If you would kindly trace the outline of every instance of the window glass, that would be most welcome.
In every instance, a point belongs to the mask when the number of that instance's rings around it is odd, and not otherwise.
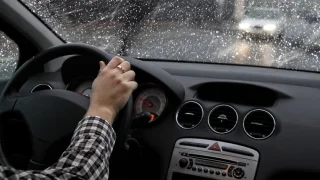
[[[19,57],[19,49],[16,43],[7,36],[1,31],[0,32],[0,78],[9,78],[12,74],[16,68],[18,59]]]

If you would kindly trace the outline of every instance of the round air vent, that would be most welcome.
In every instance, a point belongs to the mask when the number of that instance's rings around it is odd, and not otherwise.
[[[191,129],[197,126],[201,121],[203,117],[203,113],[204,114],[202,106],[198,103],[194,101],[187,101],[189,102],[185,102],[178,110],[176,114],[176,121],[179,126],[184,129]]]
[[[276,123],[274,118],[271,113],[265,110],[260,109],[256,109],[249,112],[245,117],[243,123],[243,127],[246,134],[250,137],[254,139],[265,139],[271,136],[275,129]]]
[[[209,114],[208,121],[209,127],[215,132],[221,134],[229,133],[230,132],[235,128],[238,121],[238,116],[237,112],[232,106],[226,105],[218,105],[211,110]]]
[[[44,90],[52,90],[52,87],[50,85],[46,84],[39,84],[37,85],[31,89],[30,93],[32,93]]]

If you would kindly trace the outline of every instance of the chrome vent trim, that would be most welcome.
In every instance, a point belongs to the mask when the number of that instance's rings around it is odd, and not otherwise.
[[[187,101],[183,103],[179,108],[176,114],[176,121],[179,127],[183,129],[192,129],[196,127],[200,124],[202,120],[204,115],[204,111],[203,108],[200,103],[199,103],[195,101]],[[179,121],[179,114],[181,110],[182,109],[187,105],[192,103],[196,105],[199,106],[200,110],[201,108],[201,118],[197,121],[200,121],[196,123],[191,127],[186,127],[182,125]],[[194,113],[192,112],[186,112],[185,114],[187,115],[194,116]]]
[[[254,109],[247,113],[245,117],[244,116],[243,124],[243,128],[245,133],[251,138],[257,140],[263,140],[268,138],[274,133],[276,126],[276,122],[274,117],[269,111],[262,109]],[[270,116],[271,122],[273,124],[273,128],[272,126],[270,133],[264,137],[258,138],[260,137],[256,137],[250,133],[250,130],[249,133],[247,129],[246,128],[246,121],[251,114],[257,112],[261,112],[265,113],[265,114]],[[252,122],[251,124],[259,126],[263,125],[263,123],[259,122]]]
[[[238,122],[239,117],[238,115],[238,111],[237,113],[236,109],[229,105],[224,104],[220,104],[222,105],[215,106],[210,112],[208,116],[208,124],[211,130],[216,133],[220,134],[224,134],[229,133],[232,131],[233,131],[236,126]],[[212,112],[214,112],[217,108],[221,108],[222,107],[227,107],[234,111],[236,119],[236,120],[232,128],[231,127],[228,131],[222,132],[218,131],[213,127],[212,126],[210,122],[211,119],[210,119]],[[227,118],[226,115],[223,114],[218,117],[223,116],[222,118]]]
[[[35,86],[31,89],[30,93],[31,93],[43,90],[52,90],[53,89],[51,85],[47,84],[39,84]],[[39,89],[42,88],[44,89]],[[37,90],[38,89],[40,90]]]

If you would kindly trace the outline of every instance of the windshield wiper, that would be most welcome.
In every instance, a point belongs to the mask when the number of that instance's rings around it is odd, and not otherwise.
[[[120,37],[123,42],[118,52],[121,56],[127,56],[126,51],[130,46],[129,41],[130,43],[130,38],[134,35],[135,31],[134,31],[139,24],[144,21],[147,16],[156,8],[159,2],[155,3],[155,1],[151,0],[147,1],[149,2],[144,1],[140,1],[136,0],[137,1],[132,1],[127,5],[130,9],[126,15],[125,16],[126,21],[124,23],[124,28],[126,33],[122,34],[122,38],[120,34]]]

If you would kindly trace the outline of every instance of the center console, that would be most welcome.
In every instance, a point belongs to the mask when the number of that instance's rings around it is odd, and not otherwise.
[[[202,139],[187,138],[177,140],[174,148],[168,173],[167,180],[207,180],[234,180],[239,179],[252,180],[254,179],[259,159],[259,154],[257,151],[250,148],[234,144],[218,141]]]

